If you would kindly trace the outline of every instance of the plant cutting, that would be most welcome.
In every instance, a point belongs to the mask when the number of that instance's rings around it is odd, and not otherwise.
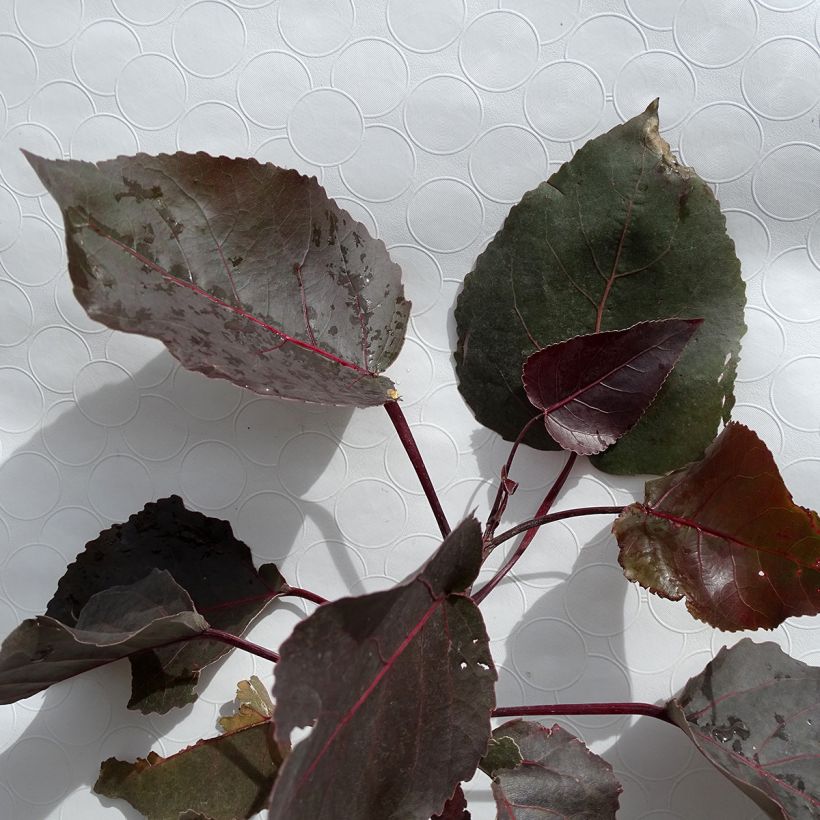
[[[691,616],[724,631],[773,629],[787,619],[820,612],[820,519],[794,502],[767,447],[752,430],[730,419],[746,297],[739,263],[714,194],[692,169],[679,164],[660,135],[657,100],[644,112],[587,143],[556,174],[523,197],[467,275],[455,309],[459,343],[454,353],[460,391],[480,422],[511,442],[488,519],[448,520],[385,369],[399,356],[411,307],[385,246],[327,197],[316,179],[254,160],[184,154],[124,157],[94,164],[26,156],[62,211],[73,291],[90,316],[112,328],[159,338],[184,366],[279,399],[385,409],[412,464],[443,538],[437,550],[401,584],[379,592],[330,600],[290,584],[272,563],[257,568],[228,523],[187,509],[178,496],[152,501],[90,542],[64,574],[44,614],[19,625],[0,647],[0,703],[12,703],[97,666],[128,657],[132,672],[131,709],[158,714],[194,701],[200,671],[237,647],[275,665],[272,693],[256,678],[238,683],[236,712],[220,721],[220,732],[170,757],[103,761],[95,791],[126,800],[150,820],[246,818],[265,808],[272,820],[470,817],[462,785],[480,769],[490,780],[499,818],[615,818],[621,788],[609,765],[566,731],[541,719],[568,714],[640,714],[676,725],[711,763],[773,818],[808,820],[820,813],[820,671],[787,656],[774,643],[743,641],[720,653],[671,700],[661,704],[607,702],[531,705],[495,702],[496,671],[480,607],[549,523],[589,515],[611,522],[625,578],[668,600],[684,600]],[[552,511],[579,456],[612,474],[653,473],[642,499],[626,505]],[[565,465],[529,519],[499,532],[516,485],[516,455],[522,446],[567,452]],[[253,621],[291,595],[316,606],[279,647],[260,647],[241,637]],[[507,556],[492,578],[476,588],[480,568],[497,549]],[[549,548],[538,559],[549,569]]]

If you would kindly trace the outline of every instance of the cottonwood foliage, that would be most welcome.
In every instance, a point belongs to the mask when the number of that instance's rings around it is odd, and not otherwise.
[[[520,443],[582,455],[607,472],[666,474],[647,483],[645,499],[610,512],[625,577],[662,597],[684,600],[692,616],[722,630],[774,629],[787,618],[820,612],[820,519],[794,503],[767,448],[752,430],[730,420],[746,297],[739,264],[718,203],[694,170],[679,164],[660,135],[657,100],[641,114],[587,143],[548,180],[523,196],[466,278],[456,306],[458,387],[480,422],[516,444],[501,474],[494,519],[484,528],[472,517],[450,530],[439,507],[443,543],[404,583],[385,591],[327,602],[289,585],[273,564],[255,568],[249,547],[235,538],[228,523],[186,510],[177,496],[151,502],[89,543],[67,570],[44,614],[22,622],[0,649],[0,703],[11,703],[91,668],[128,657],[134,674],[130,708],[159,713],[194,701],[199,671],[239,644],[276,662],[272,697],[257,678],[239,683],[235,713],[220,720],[221,732],[168,758],[104,761],[95,791],[130,803],[151,820],[245,818],[265,807],[276,820],[470,817],[461,784],[480,768],[491,780],[499,818],[526,820],[547,814],[599,820],[616,816],[620,786],[608,764],[560,727],[515,719],[493,729],[496,672],[473,584],[486,557],[510,538],[494,535],[507,498],[515,491],[513,458]],[[96,164],[26,156],[62,210],[73,292],[92,318],[119,330],[157,337],[187,367],[267,395],[320,403],[387,407],[435,510],[435,495],[412,438],[401,424],[394,383],[380,373],[399,355],[411,307],[385,245],[328,198],[316,179],[254,160],[181,154],[125,157]],[[722,652],[669,703],[643,709],[679,726],[709,761],[776,819],[810,820],[820,813],[820,671],[788,657],[775,644],[744,641]],[[244,643],[240,636],[260,614],[294,593],[320,604],[275,652]],[[538,511],[547,514],[570,470],[566,468]],[[312,730],[292,746],[294,729]]]

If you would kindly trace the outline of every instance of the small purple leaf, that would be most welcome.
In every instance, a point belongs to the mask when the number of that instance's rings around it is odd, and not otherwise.
[[[593,455],[604,451],[635,425],[652,402],[702,320],[669,319],[639,323],[627,329],[582,335],[541,349],[528,358],[523,368],[523,383],[527,396],[534,406],[543,411],[547,432],[563,448],[581,455]]]

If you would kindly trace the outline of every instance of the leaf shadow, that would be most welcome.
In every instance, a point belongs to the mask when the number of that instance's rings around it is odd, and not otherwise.
[[[166,352],[129,368],[129,377],[84,393],[81,407],[67,395],[50,398],[61,405],[30,433],[3,440],[4,464],[16,456],[32,454],[20,471],[20,499],[29,493],[42,499],[51,490],[38,484],[41,475],[29,465],[45,465],[43,476],[55,475],[53,503],[26,518],[8,513],[6,503],[0,510],[10,536],[7,548],[0,540],[0,565],[7,569],[10,556],[34,546],[13,576],[4,571],[4,590],[19,621],[43,613],[66,567],[101,531],[139,511],[148,502],[173,494],[182,495],[188,507],[231,522],[236,535],[250,546],[256,564],[287,559],[302,539],[302,519],[294,516],[248,520],[241,509],[247,498],[265,489],[297,505],[327,539],[340,538],[330,514],[319,505],[298,498],[299,482],[284,488],[275,468],[247,457],[249,435],[270,446],[263,438],[266,430],[243,430],[245,444],[240,441],[235,418],[253,401],[269,402],[272,423],[284,440],[303,431],[323,430],[322,413],[306,415],[303,405],[264,397],[188,372],[180,383],[175,378],[174,362]],[[130,695],[130,664],[121,661],[77,677],[34,696],[26,706],[0,706],[14,711],[22,731],[10,730],[0,741],[15,738],[0,754],[0,799],[7,789],[16,809],[7,816],[45,819],[79,787],[94,784],[102,758],[113,755],[125,760],[146,755],[155,741],[168,736],[178,737],[180,724],[215,708],[205,700],[157,717],[125,709]],[[205,442],[227,443],[248,473],[236,500],[216,510],[197,504],[180,479],[182,461],[193,448]],[[36,779],[32,774],[30,750],[41,744],[66,762],[66,770]],[[102,739],[85,742],[90,733],[81,727],[84,713],[111,709],[106,731],[115,733],[102,753]],[[249,672],[242,672],[226,685],[225,674],[233,674],[232,653],[204,670],[196,690],[201,694],[220,675],[219,685],[231,687]],[[313,451],[302,475],[305,485],[322,474],[338,445],[325,435],[326,446]],[[257,624],[283,614],[289,625],[305,615],[306,608],[291,600],[276,603]],[[215,479],[194,475],[194,485],[204,497],[218,490]],[[118,807],[129,820],[142,816],[124,802],[103,800],[103,804]],[[354,566],[340,557],[339,573],[348,578],[360,575]],[[251,543],[248,533],[273,532],[276,537],[261,544]],[[94,413],[122,416],[118,425],[93,420]],[[55,800],[55,777],[65,777],[64,793]],[[216,735],[216,725],[209,725],[198,734]],[[232,700],[233,688],[220,693],[224,702]],[[219,464],[205,463],[218,479]],[[185,394],[194,376],[194,398]],[[109,472],[94,474],[104,460]],[[133,415],[126,411],[127,401],[133,401]],[[202,407],[196,416],[184,408]],[[68,708],[71,717],[58,718]],[[17,624],[7,619],[9,631]]]

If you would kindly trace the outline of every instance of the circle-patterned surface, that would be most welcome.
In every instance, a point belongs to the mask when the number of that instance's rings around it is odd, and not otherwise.
[[[797,502],[817,509],[820,474],[820,143],[820,0],[346,0],[8,0],[0,17],[0,582],[0,640],[22,619],[41,612],[67,562],[102,529],[123,520],[153,498],[180,492],[190,505],[229,520],[258,562],[276,561],[288,579],[331,597],[384,588],[413,572],[438,546],[435,523],[385,412],[277,402],[182,369],[158,341],[108,330],[84,314],[66,274],[62,216],[20,152],[96,161],[123,154],[206,150],[215,154],[251,156],[316,176],[341,205],[383,240],[402,269],[413,306],[408,340],[390,373],[451,522],[475,509],[485,517],[509,446],[478,424],[458,393],[452,358],[456,343],[452,308],[465,275],[521,195],[545,180],[589,138],[640,112],[658,96],[662,129],[674,152],[715,186],[747,283],[748,305],[733,417],[753,427],[770,447]],[[607,519],[568,520],[543,531],[508,579],[486,600],[486,619],[500,673],[499,701],[508,704],[591,699],[662,700],[675,693],[723,644],[736,641],[691,618],[683,605],[648,595],[622,578]],[[232,698],[236,681],[257,671],[270,685],[271,669],[237,652],[202,684],[202,697],[187,712],[148,720],[124,711],[128,669],[105,668],[0,712],[0,818],[130,817],[119,805],[103,806],[90,790],[102,759],[176,750],[212,732],[217,708]],[[592,717],[563,722],[612,762],[624,785],[620,820],[678,820],[711,816],[760,820],[758,808],[709,771],[682,737],[657,722]],[[556,508],[629,502],[642,494],[642,482],[603,475],[579,462]],[[522,448],[513,472],[520,485],[501,526],[511,526],[535,511],[562,460]],[[753,638],[775,640],[809,663],[820,663],[818,619],[793,619],[780,629]],[[312,605],[293,605],[259,621],[250,637],[276,648]],[[485,778],[466,787],[474,820],[496,816]],[[500,566],[503,549],[487,565]]]

